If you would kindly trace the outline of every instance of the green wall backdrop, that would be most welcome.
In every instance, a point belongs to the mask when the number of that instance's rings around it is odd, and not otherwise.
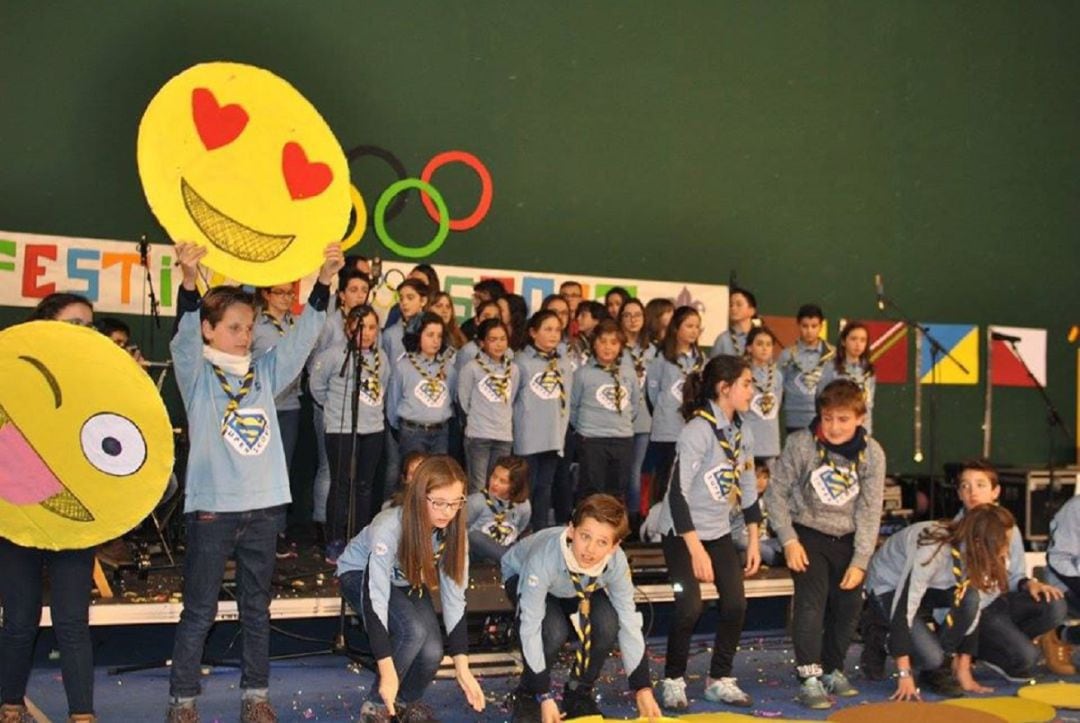
[[[141,112],[156,89],[174,74],[197,62],[224,58],[263,66],[290,80],[320,109],[346,148],[369,142],[394,150],[415,174],[435,152],[459,147],[479,154],[495,177],[495,203],[481,227],[452,237],[431,262],[726,283],[731,270],[758,295],[763,314],[790,314],[801,301],[818,300],[832,318],[874,315],[872,275],[884,273],[888,292],[920,320],[1047,327],[1050,391],[1071,426],[1075,422],[1076,350],[1065,338],[1069,325],[1080,322],[1076,277],[1080,260],[1080,4],[1073,2],[644,2],[533,3],[520,1],[418,2],[176,2],[46,3],[6,1],[0,8],[0,229],[119,239],[162,234],[143,200],[135,165],[135,136]],[[1046,458],[1042,406],[1033,389],[1000,389],[996,394],[995,457],[1002,462],[1038,464]],[[941,388],[939,460],[976,454],[981,448],[982,385]],[[875,425],[895,471],[926,471],[912,461],[912,386],[881,387]],[[476,177],[460,166],[441,169],[436,180],[456,217],[469,211],[479,189]],[[371,208],[393,174],[376,159],[362,159],[351,169]],[[423,241],[433,228],[415,201],[392,228],[400,238]],[[25,310],[4,309],[0,323],[18,320]],[[1059,444],[1058,461],[1073,460],[1075,449]]]

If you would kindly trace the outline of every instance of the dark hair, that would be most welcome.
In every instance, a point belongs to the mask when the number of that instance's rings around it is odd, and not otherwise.
[[[614,334],[620,343],[621,349],[626,347],[626,338],[625,334],[619,325],[612,318],[606,318],[599,322],[591,333],[590,348],[595,358],[596,352],[595,348],[596,342],[602,335],[609,334]]]
[[[345,267],[339,272],[338,279],[338,286],[336,292],[335,307],[340,309],[343,293],[352,279],[359,279],[365,282],[369,290],[368,294],[370,297],[371,287],[371,279],[368,274],[354,267]],[[366,303],[367,299],[363,302]]]
[[[482,301],[474,307],[474,317],[477,318],[489,307],[495,307],[501,318],[501,310],[498,309],[498,305],[496,299],[486,301]]]
[[[200,319],[209,323],[212,328],[220,322],[228,308],[235,305],[244,305],[250,307],[254,313],[256,306],[254,295],[239,286],[231,285],[223,285],[212,288],[202,299],[200,309]]]
[[[441,289],[440,279],[438,274],[434,267],[426,263],[416,264],[409,273],[420,272],[427,279],[426,286],[431,293]]]
[[[737,294],[742,295],[746,300],[749,306],[753,307],[756,313],[758,304],[755,295],[747,289],[740,287],[732,287],[729,293],[729,298]]]
[[[674,364],[678,364],[677,351],[677,335],[680,327],[686,319],[692,315],[700,318],[700,314],[694,307],[688,306],[681,306],[676,309],[668,326],[664,337],[662,341],[661,351],[664,358]]]
[[[748,361],[743,357],[721,354],[711,359],[702,370],[688,374],[683,387],[683,403],[680,410],[685,420],[690,420],[698,409],[708,409],[710,401],[714,401],[717,387],[720,383],[733,384],[750,366]]]
[[[825,316],[821,306],[814,304],[804,304],[799,307],[796,316],[796,320],[800,321],[806,318],[816,318],[819,320],[824,320]]]
[[[992,463],[985,459],[980,458],[976,459],[969,459],[962,462],[957,473],[957,480],[966,471],[978,471],[987,475],[994,490],[1000,486],[1000,480],[996,469]]]
[[[380,320],[377,311],[371,306],[367,304],[362,304],[353,308],[348,314],[344,323],[346,336],[357,334],[355,330],[350,331],[350,326],[354,324],[358,325],[369,315],[375,317],[377,327],[379,326]],[[376,340],[374,347],[377,352],[378,347],[378,340]],[[357,340],[357,346],[361,343]]]
[[[498,458],[491,467],[492,471],[498,466],[508,470],[511,486],[510,500],[514,503],[519,504],[529,499],[529,487],[528,483],[529,473],[528,461],[522,457],[510,455],[506,455]]]
[[[645,305],[638,298],[634,297],[627,300],[620,309],[618,321],[620,328],[626,333],[624,318],[626,311],[629,306],[636,306],[641,309],[643,319],[647,317]],[[647,349],[650,344],[650,340],[648,339],[647,328],[644,322],[633,345],[641,349]],[[629,346],[629,341],[627,336],[627,343]]]
[[[611,296],[616,295],[620,297],[620,306],[632,297],[628,291],[623,287],[619,286],[614,286],[607,291],[604,296],[604,300],[605,306]]]
[[[114,333],[119,332],[125,334],[130,340],[131,332],[129,325],[120,319],[113,317],[101,317],[95,321],[94,326],[101,333],[106,336],[110,336]]]
[[[572,516],[571,523],[575,528],[580,526],[586,519],[591,518],[598,522],[612,526],[615,530],[616,542],[620,541],[629,534],[629,522],[626,508],[622,501],[613,496],[605,494],[593,494],[580,501],[575,508]]]
[[[67,307],[74,304],[81,304],[93,311],[93,305],[87,298],[79,294],[64,292],[55,292],[41,299],[31,312],[27,320],[53,320]]]
[[[438,291],[429,298],[426,309],[430,310],[439,299],[446,298],[451,306],[451,317],[449,321],[444,321],[444,333],[448,338],[450,345],[459,350],[468,340],[459,327],[456,316],[453,297],[447,291]]]
[[[529,318],[527,327],[530,332],[537,332],[545,321],[550,318],[555,320],[561,324],[556,313],[548,309],[542,309],[534,314]],[[530,334],[529,344],[534,344]]]
[[[870,358],[869,329],[866,324],[857,321],[853,321],[846,324],[840,334],[838,343],[842,346],[851,332],[861,329],[867,334],[867,345],[859,359],[859,364],[867,373],[872,374],[874,370],[874,366]],[[846,351],[841,349],[837,349],[834,360],[835,370],[843,373],[846,361]]]
[[[579,290],[584,291],[584,288],[580,281],[572,280],[564,280],[559,286],[560,293],[562,293],[562,289],[568,286],[577,286]]]
[[[473,291],[477,293],[483,293],[488,295],[489,299],[493,301],[507,294],[506,289],[501,282],[495,279],[483,279],[473,285]]]
[[[747,334],[745,355],[750,356],[750,348],[754,341],[758,336],[765,335],[769,336],[775,345],[779,343],[779,341],[775,334],[767,327],[763,326],[752,327]]]
[[[510,348],[516,351],[523,349],[528,341],[526,330],[528,308],[524,297],[515,293],[509,293],[504,297],[510,313]]]
[[[420,339],[425,329],[429,326],[435,325],[439,326],[442,331],[442,335],[440,347],[436,355],[441,354],[447,349],[448,343],[448,336],[445,322],[435,312],[423,311],[419,318],[419,323],[415,326],[415,331],[404,333],[403,338],[404,347],[407,352],[414,353],[419,353],[420,349]]]
[[[412,466],[420,464],[430,456],[427,453],[414,450],[404,455],[401,461],[398,487],[391,497],[390,504],[391,507],[399,507],[403,505],[405,494],[412,482],[407,476],[408,471]]]
[[[407,288],[411,289],[420,296],[426,299],[429,298],[430,291],[428,285],[418,279],[406,278],[399,283],[396,290],[400,293],[401,288]]]
[[[569,301],[561,294],[557,293],[553,293],[546,296],[541,303],[541,310],[547,310],[552,302],[560,301],[566,304],[569,311]]]
[[[965,565],[965,572],[972,586],[984,592],[996,591],[1003,592],[1008,591],[1008,569],[1000,553],[1009,545],[1009,535],[1016,523],[1012,514],[1004,507],[993,504],[982,504],[974,507],[958,519],[939,521],[937,525],[930,526],[919,534],[918,546],[937,545],[939,549],[947,544],[961,550]]]
[[[605,305],[597,301],[588,300],[584,300],[579,303],[575,313],[575,319],[586,313],[590,314],[597,322],[612,318],[609,313]]]
[[[674,304],[670,299],[662,298],[656,298],[648,301],[645,306],[645,326],[644,331],[648,337],[649,343],[658,344],[662,343],[663,337],[660,327],[660,318],[667,312],[674,312],[675,308]]]
[[[508,342],[510,338],[510,331],[506,324],[503,323],[501,319],[486,319],[478,325],[475,338],[478,345],[485,340],[490,331],[496,328],[501,328],[506,333]]]
[[[824,411],[830,409],[847,409],[859,415],[866,415],[867,409],[865,396],[860,386],[851,380],[846,378],[834,380],[827,385],[816,400],[816,408],[819,415]]]

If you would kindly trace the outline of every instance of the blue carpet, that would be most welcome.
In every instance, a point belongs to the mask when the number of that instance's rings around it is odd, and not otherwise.
[[[358,671],[342,657],[314,656],[287,662],[275,662],[272,667],[271,698],[282,721],[356,721],[360,706],[367,696],[374,677],[365,670]],[[736,673],[741,685],[756,701],[749,713],[766,718],[785,717],[823,720],[829,713],[805,711],[794,702],[793,654],[789,638],[778,636],[745,637],[736,660]],[[168,689],[168,670],[164,668],[110,676],[102,666],[96,670],[96,706],[101,721],[163,721]],[[486,677],[480,680],[487,695],[488,707],[483,715],[471,713],[453,680],[437,680],[425,698],[447,721],[506,721],[509,717],[503,701],[516,684],[516,677]],[[199,707],[203,721],[236,721],[239,716],[239,671],[231,668],[215,668],[204,677]],[[65,720],[66,706],[58,668],[38,668],[31,679],[29,696],[53,722]],[[635,713],[620,665],[610,660],[598,687],[601,705],[610,718],[629,717]],[[687,678],[692,712],[734,710],[707,702],[701,696],[709,658],[706,637],[696,638]],[[862,680],[857,670],[858,646],[853,644],[848,669],[861,695],[838,702],[837,708],[885,700],[894,689],[893,681],[877,682]],[[996,688],[995,695],[1013,695],[1018,687],[978,670],[979,681]],[[662,673],[664,639],[652,639],[649,646],[654,679]],[[561,664],[555,674],[562,681],[567,668]],[[1039,682],[1049,682],[1052,678],[1044,675]],[[1063,715],[1060,720],[1080,720]]]

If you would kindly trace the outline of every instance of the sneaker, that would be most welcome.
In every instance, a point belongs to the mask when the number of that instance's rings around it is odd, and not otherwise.
[[[987,669],[993,672],[1004,679],[1012,683],[1029,684],[1033,683],[1034,681],[1031,675],[1013,675],[997,664],[984,660],[979,660],[978,665]]]
[[[1036,638],[1044,656],[1048,670],[1055,675],[1069,676],[1076,675],[1077,670],[1072,661],[1072,649],[1070,645],[1062,640],[1056,630],[1051,630]]]
[[[688,709],[688,701],[686,695],[686,683],[684,677],[674,678],[675,679],[667,678],[663,679],[660,684],[660,704],[665,710],[672,711],[682,711]]]
[[[391,718],[386,706],[369,700],[363,703],[360,712],[360,719],[361,723],[390,723]]]
[[[277,718],[275,710],[267,699],[263,698],[247,698],[242,701],[241,719],[241,723],[277,723]]]
[[[797,695],[797,701],[805,707],[815,710],[823,710],[831,708],[833,704],[826,691],[819,677],[814,676],[804,679]]]
[[[525,692],[519,689],[513,693],[513,702],[511,719],[512,723],[542,723],[541,705],[534,695]]]
[[[25,705],[5,704],[0,707],[0,723],[36,723],[36,719],[31,715]]]
[[[950,665],[946,665],[934,670],[921,671],[918,675],[919,686],[925,688],[938,695],[945,697],[964,697],[964,691],[952,673]]]
[[[860,692],[850,682],[842,671],[838,670],[822,676],[821,681],[826,690],[829,694],[841,697],[850,697],[857,696]]]
[[[339,540],[335,540],[328,543],[325,548],[325,562],[331,565],[336,565],[339,558],[343,553],[346,546],[346,542]]]
[[[439,719],[435,715],[431,707],[419,701],[410,704],[398,703],[397,717],[400,723],[439,723]]]
[[[566,719],[571,719],[592,716],[604,716],[597,703],[592,687],[583,686],[571,688],[572,683],[568,683],[564,689],[563,706]]]
[[[276,548],[275,552],[277,559],[291,559],[297,557],[297,553],[292,544],[287,539],[284,534],[278,534],[276,542]]]
[[[709,678],[706,681],[704,696],[708,701],[742,707],[750,707],[754,704],[752,700],[737,684],[737,679],[733,677]]]
[[[197,708],[193,705],[170,705],[167,711],[166,723],[200,723],[200,718]]]

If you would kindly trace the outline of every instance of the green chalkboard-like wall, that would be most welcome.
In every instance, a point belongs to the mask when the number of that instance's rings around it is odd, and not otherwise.
[[[514,1],[426,2],[140,2],[2,4],[0,14],[0,229],[122,239],[161,234],[142,197],[135,166],[135,135],[141,111],[156,89],[172,75],[199,61],[229,59],[265,66],[291,81],[320,109],[346,148],[371,143],[393,150],[415,174],[435,152],[460,147],[481,156],[495,177],[495,203],[481,227],[451,237],[432,262],[724,282],[732,271],[758,294],[764,314],[790,314],[801,301],[818,300],[832,318],[873,315],[872,275],[884,273],[888,292],[921,320],[1047,327],[1050,392],[1071,424],[1075,417],[1076,351],[1065,339],[1067,328],[1080,320],[1076,278],[1080,260],[1080,4],[1073,2],[644,2],[531,3]],[[995,457],[1004,462],[1037,464],[1046,457],[1041,403],[1032,390],[1004,389],[996,396]],[[982,386],[941,388],[939,459],[972,455],[981,448]],[[912,390],[911,385],[880,388],[876,426],[895,471],[926,471],[912,461]],[[480,188],[475,176],[461,166],[439,170],[437,181],[456,217],[468,213]],[[362,158],[351,169],[370,206],[394,176],[380,161]],[[392,227],[399,238],[423,242],[433,227],[415,201]],[[1058,461],[1071,460],[1076,450],[1059,445]],[[7,309],[0,320],[9,324],[24,312]]]

